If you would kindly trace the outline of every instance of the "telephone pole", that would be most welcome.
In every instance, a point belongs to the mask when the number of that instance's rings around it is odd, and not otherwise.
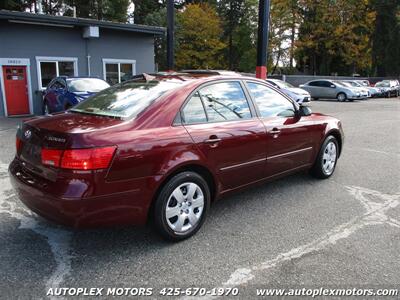
[[[172,71],[174,68],[174,13],[175,15],[174,8],[174,0],[167,0],[167,71]]]
[[[259,8],[258,31],[257,55],[256,77],[262,79],[266,79],[267,75],[267,61],[268,39],[268,35],[270,7],[270,0],[259,0]]]

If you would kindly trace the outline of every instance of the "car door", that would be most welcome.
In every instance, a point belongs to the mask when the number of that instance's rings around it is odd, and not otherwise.
[[[264,175],[266,159],[266,130],[262,123],[255,115],[254,108],[250,105],[243,88],[243,84],[239,81],[219,81],[203,86],[193,93],[186,103],[181,111],[181,118],[184,126],[211,168],[214,169],[222,185],[222,190],[228,190],[261,179]]]
[[[324,97],[329,99],[336,98],[337,93],[337,89],[335,84],[329,81],[323,80],[325,81],[321,81],[323,87]]]
[[[246,85],[253,100],[256,106],[257,111],[266,129],[266,134],[265,138],[267,142],[266,148],[267,158],[265,173],[265,177],[271,177],[298,168],[310,165],[315,154],[315,141],[318,140],[321,129],[315,124],[310,116],[300,117],[296,112],[296,104],[277,91],[257,82],[247,81]]]
[[[321,97],[320,92],[319,81],[312,81],[305,85],[304,87],[311,95],[311,97],[316,98],[317,98]]]

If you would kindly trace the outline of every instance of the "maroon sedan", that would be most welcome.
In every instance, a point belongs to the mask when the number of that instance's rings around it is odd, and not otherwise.
[[[88,227],[105,225],[144,224],[150,218],[163,236],[173,240],[181,240],[194,234],[201,226],[212,202],[224,195],[252,184],[266,181],[302,170],[310,170],[317,178],[328,178],[334,172],[337,160],[341,152],[344,138],[340,121],[332,117],[313,113],[306,107],[302,107],[274,88],[257,79],[237,76],[196,76],[184,73],[172,75],[140,76],[130,81],[108,88],[66,112],[48,116],[38,117],[25,121],[17,133],[16,145],[17,153],[9,168],[13,185],[23,203],[39,215],[56,222],[77,227]]]

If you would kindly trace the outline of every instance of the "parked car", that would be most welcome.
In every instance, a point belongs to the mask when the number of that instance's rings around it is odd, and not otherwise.
[[[377,82],[375,85],[375,87],[377,87],[381,89],[383,93],[384,96],[389,98],[393,96],[396,97],[398,94],[398,89],[395,82],[391,80],[382,80],[384,81]]]
[[[348,86],[346,86],[341,83],[337,81],[328,80],[319,80],[314,80],[299,86],[304,90],[308,91],[313,99],[325,98],[326,99],[336,99],[341,102],[348,100],[351,101],[356,100],[363,99],[360,91]]]
[[[27,119],[18,130],[16,138],[16,155],[9,168],[12,184],[22,202],[33,211],[50,220],[75,227],[86,227],[131,224],[144,224],[150,219],[163,237],[176,241],[189,237],[199,230],[205,219],[212,202],[229,193],[253,184],[270,180],[302,170],[309,170],[317,178],[328,178],[333,174],[342,149],[344,136],[340,121],[334,117],[311,113],[310,108],[300,105],[264,81],[249,77],[233,76],[216,76],[192,77],[186,76],[142,76],[104,90],[64,113]]]
[[[400,81],[398,80],[394,80],[395,84],[397,88],[397,95],[399,98],[400,94]]]
[[[371,85],[369,81],[364,79],[365,80],[361,80],[360,79],[356,80],[353,81],[355,81],[366,87],[370,87]]]
[[[355,89],[355,90],[360,92],[362,100],[363,99],[370,98],[371,96],[371,92],[370,94],[369,90],[364,87],[361,87],[356,84],[355,85],[349,82],[342,80],[339,81],[337,80],[332,81],[335,83],[341,84],[348,87]]]
[[[309,102],[311,101],[311,97],[310,93],[303,89],[294,87],[294,86],[287,82],[281,80],[275,79],[266,79],[266,82],[270,84],[279,89],[290,97],[298,103]]]
[[[218,75],[227,76],[241,76],[241,74],[237,72],[233,71],[226,70],[222,70],[202,69],[196,69],[192,70],[190,69],[186,69],[188,70],[183,70],[179,72],[186,74],[190,74],[194,76],[198,75],[199,76],[214,76]]]
[[[368,91],[370,95],[370,97],[378,97],[382,94],[380,89],[378,88],[373,87],[364,85],[357,80],[345,80],[343,81],[352,85],[350,86],[361,88]]]
[[[71,77],[61,76],[55,78],[50,82],[45,91],[43,97],[43,112],[46,114],[63,111],[68,109],[100,91],[111,86],[105,81],[97,78],[83,77]]]

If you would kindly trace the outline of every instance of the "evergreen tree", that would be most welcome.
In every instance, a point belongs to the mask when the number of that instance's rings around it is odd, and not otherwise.
[[[378,76],[400,75],[400,22],[399,18],[400,14],[400,2],[397,0],[375,0],[371,2],[376,14],[376,19],[372,39],[373,43],[372,50],[372,57],[374,74]]]

